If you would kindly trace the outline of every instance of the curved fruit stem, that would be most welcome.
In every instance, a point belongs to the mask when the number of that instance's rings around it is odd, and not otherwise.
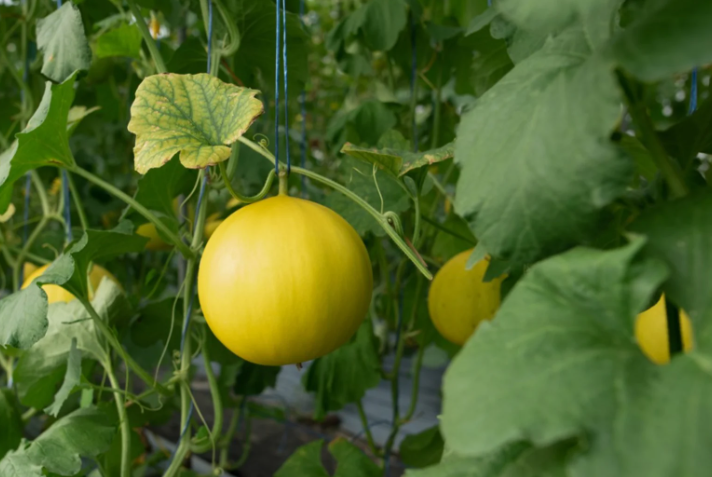
[[[328,186],[340,192],[355,202],[370,214],[386,232],[393,241],[410,260],[414,263],[417,268],[427,279],[432,280],[432,274],[389,223],[385,216],[378,211],[363,199],[342,185],[319,174],[300,167],[292,166],[291,171],[297,174],[303,175]],[[275,160],[274,156],[269,151],[241,135],[238,140],[260,154],[274,164]]]
[[[212,368],[208,351],[206,346],[202,346],[202,351],[205,371],[207,377],[212,400],[214,413],[213,426],[207,443],[194,443],[191,450],[195,453],[202,453],[212,449],[215,441],[219,438],[222,432],[223,422],[223,404],[218,383]]]
[[[269,192],[274,181],[275,175],[274,169],[271,169],[267,177],[264,185],[261,191],[257,194],[253,196],[243,196],[234,189],[230,181],[228,172],[225,161],[219,162],[219,169],[224,183],[227,189],[234,198],[240,202],[245,203],[252,203],[263,199]]]

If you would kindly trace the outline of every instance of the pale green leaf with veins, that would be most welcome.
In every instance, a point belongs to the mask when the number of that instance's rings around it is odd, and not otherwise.
[[[186,168],[203,168],[226,160],[230,154],[230,145],[238,139],[264,110],[262,102],[255,98],[259,91],[227,84],[205,73],[193,75],[164,74],[147,77],[139,86],[131,110],[131,119],[128,126],[129,131],[136,134],[135,157],[135,169],[142,174],[153,168],[160,167],[171,159],[175,154],[180,153],[180,161]]]

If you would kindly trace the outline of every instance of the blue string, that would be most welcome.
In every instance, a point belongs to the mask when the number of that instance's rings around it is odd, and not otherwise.
[[[211,69],[212,54],[212,41],[213,23],[212,0],[208,0],[208,39],[207,48],[208,52],[207,61],[207,73],[210,73]]]
[[[280,147],[279,134],[279,89],[280,83],[279,79],[280,65],[280,59],[279,55],[280,47],[280,14],[281,0],[276,0],[276,16],[275,20],[276,24],[276,38],[275,61],[275,171],[278,176],[279,172],[279,151]]]
[[[302,120],[301,131],[301,138],[300,151],[301,157],[300,164],[302,168],[306,167],[307,146],[306,125],[306,102],[305,91],[303,88],[300,95],[300,112]],[[305,27],[303,19],[305,11],[305,4],[304,0],[300,0],[300,21],[303,28]],[[301,185],[302,197],[306,197],[306,176],[302,175],[301,178]]]
[[[287,50],[287,41],[286,4],[286,0],[282,0],[282,12],[283,46],[282,44],[283,52],[283,62],[284,84],[284,99],[285,119],[284,117],[285,125],[285,142],[287,165],[287,174],[289,174],[291,169],[291,163],[289,143],[289,129],[288,118],[289,114],[288,109],[288,73]]]
[[[62,0],[58,0],[56,1],[57,5],[57,8],[61,8],[62,4]]]
[[[488,7],[491,7],[492,5],[492,0],[488,0]]]
[[[412,12],[410,16],[411,24],[411,60],[412,64],[411,71],[411,101],[415,93],[417,66],[417,59],[416,38],[417,40],[415,19]],[[418,140],[416,118],[415,110],[414,109],[412,120],[413,150],[414,152],[418,152]]]
[[[697,108],[698,96],[698,72],[697,68],[692,70],[691,77],[691,81],[690,100],[688,114],[691,114],[695,112]]]

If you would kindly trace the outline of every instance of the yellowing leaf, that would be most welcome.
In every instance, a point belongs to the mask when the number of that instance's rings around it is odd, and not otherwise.
[[[202,168],[226,160],[230,154],[229,145],[242,135],[264,110],[262,102],[255,98],[259,91],[227,84],[212,76],[204,73],[193,75],[164,74],[147,77],[139,86],[131,110],[131,119],[128,126],[129,131],[137,135],[134,150],[135,169],[142,174],[153,168],[162,166],[176,154],[180,152],[180,161],[186,168]]]

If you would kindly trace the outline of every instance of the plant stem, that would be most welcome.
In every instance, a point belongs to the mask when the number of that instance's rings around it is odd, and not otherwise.
[[[413,236],[413,247],[417,249],[420,245],[422,240],[421,227],[420,199],[420,192],[419,190],[413,198],[414,207],[415,211],[415,222]]]
[[[161,384],[154,380],[152,376],[139,365],[123,348],[121,344],[108,326],[98,314],[87,298],[78,295],[77,298],[82,304],[89,314],[98,330],[107,341],[111,348],[115,350],[124,361],[129,369],[133,372],[150,387],[155,388],[162,394],[170,394],[170,392]]]
[[[254,196],[244,196],[234,190],[229,177],[230,176],[226,166],[225,161],[219,163],[219,169],[225,185],[228,190],[233,197],[240,202],[245,203],[252,203],[260,200],[268,194],[272,186],[275,176],[275,170],[271,168],[262,190]]]
[[[381,456],[380,452],[374,441],[370,427],[362,404],[362,400],[360,399],[356,401],[356,404],[358,411],[367,440],[368,445],[372,453],[376,456]]]
[[[472,239],[458,233],[446,227],[434,220],[424,215],[421,216],[423,221],[444,232],[458,239],[466,242],[474,246],[478,243]]]
[[[168,238],[172,244],[176,246],[183,256],[187,258],[192,258],[196,256],[195,252],[190,248],[171,230],[151,212],[133,198],[114,186],[88,171],[77,166],[75,166],[68,170],[81,176],[115,196],[123,201],[133,208],[150,222]]]
[[[422,344],[418,350],[415,366],[413,372],[413,381],[410,404],[407,412],[401,419],[401,423],[406,423],[411,419],[417,406],[419,391],[419,382],[425,348]]]
[[[67,176],[68,183],[72,197],[74,203],[82,226],[83,230],[88,230],[88,221],[79,195],[74,182],[70,173],[67,173],[66,178]]]
[[[363,199],[342,185],[319,174],[300,167],[292,166],[291,171],[297,174],[303,175],[323,184],[327,185],[348,197],[369,213],[380,225],[394,242],[402,251],[415,265],[418,269],[427,279],[432,280],[432,273],[421,263],[417,256],[408,246],[405,242],[389,224],[384,216]],[[273,164],[275,160],[273,155],[268,151],[241,135],[238,140],[266,158]]]
[[[138,26],[144,41],[145,41],[151,55],[153,59],[158,73],[167,73],[168,71],[161,55],[154,40],[151,35],[141,13],[140,8],[136,5],[135,0],[127,0],[129,6]]]
[[[120,387],[112,366],[110,358],[107,362],[105,369],[114,393],[114,398],[120,423],[121,439],[121,466],[120,477],[131,477],[131,462],[130,458],[131,444],[131,428],[123,397],[120,391]]]
[[[228,465],[228,451],[229,445],[237,429],[241,412],[239,406],[233,411],[228,428],[225,434],[221,439],[219,443],[220,451],[219,466],[225,469]]]
[[[34,228],[27,241],[22,248],[16,259],[13,269],[13,289],[16,291],[20,289],[19,277],[21,268],[23,265],[24,260],[30,249],[34,243],[46,226],[49,219],[44,215],[38,224],[35,228]]]
[[[688,194],[689,190],[683,178],[682,171],[678,163],[670,157],[659,139],[644,103],[640,101],[634,89],[634,84],[622,72],[617,71],[618,78],[623,90],[628,106],[628,110],[640,135],[641,141],[650,152],[652,157],[675,197],[682,197]]]
[[[192,451],[195,453],[201,453],[206,452],[212,448],[214,443],[220,436],[222,432],[223,418],[223,405],[219,387],[211,365],[207,347],[203,346],[202,348],[203,360],[212,400],[214,412],[213,426],[210,435],[209,442],[203,445],[197,444],[193,444]]]

